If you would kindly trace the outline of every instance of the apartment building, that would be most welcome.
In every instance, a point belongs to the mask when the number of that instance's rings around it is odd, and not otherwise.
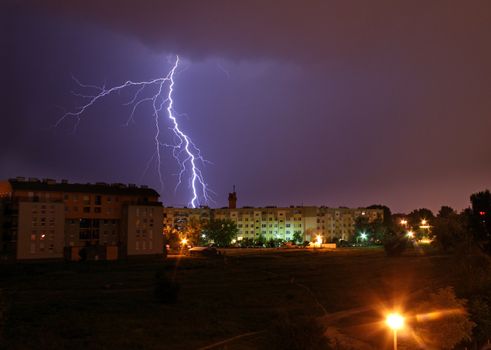
[[[383,221],[383,210],[379,209],[357,208],[334,208],[310,206],[301,206],[279,207],[272,206],[260,207],[248,207],[236,208],[237,197],[235,191],[229,194],[229,207],[214,209],[203,207],[195,209],[189,208],[178,208],[164,207],[164,227],[173,228],[183,230],[188,222],[197,220],[203,223],[211,219],[229,219],[236,223],[239,231],[237,239],[256,239],[262,236],[267,240],[272,239],[292,240],[297,232],[307,241],[313,241],[317,235],[322,236],[325,242],[331,242],[337,240],[349,240],[355,233],[355,222],[358,217],[366,216],[369,222],[379,219]]]
[[[69,183],[65,180],[58,182],[54,180],[19,177],[0,182],[0,231],[1,240],[0,251],[1,256],[19,259],[44,259],[49,258],[78,260],[82,253],[94,259],[115,259],[133,255],[161,254],[163,249],[162,228],[163,218],[162,205],[158,200],[160,196],[156,191],[145,186],[139,187],[135,185],[97,183],[93,184],[81,184]]]

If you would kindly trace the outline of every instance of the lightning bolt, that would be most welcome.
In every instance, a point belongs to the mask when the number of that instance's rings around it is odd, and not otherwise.
[[[179,166],[178,180],[175,190],[183,183],[183,177],[189,172],[188,184],[191,191],[191,198],[188,204],[194,208],[203,203],[208,203],[212,192],[208,187],[201,170],[199,166],[209,162],[202,157],[200,150],[188,135],[184,133],[178,122],[178,116],[174,109],[174,101],[173,96],[176,71],[179,65],[179,56],[177,56],[167,76],[146,81],[133,81],[129,80],[122,84],[109,88],[101,86],[83,84],[74,77],[72,77],[79,87],[93,90],[96,94],[88,95],[72,92],[76,97],[86,99],[86,103],[78,107],[73,111],[67,112],[59,118],[53,126],[55,128],[59,127],[61,123],[70,118],[75,119],[73,130],[75,132],[88,109],[108,95],[127,89],[135,89],[131,100],[123,104],[132,107],[131,113],[125,124],[127,126],[134,121],[134,115],[138,107],[146,102],[151,103],[155,127],[155,133],[153,137],[155,145],[155,151],[147,165],[147,169],[151,162],[155,159],[161,190],[164,186],[161,153],[162,148],[170,148],[175,159]],[[164,109],[169,120],[174,143],[170,144],[161,142],[161,128],[162,116]]]

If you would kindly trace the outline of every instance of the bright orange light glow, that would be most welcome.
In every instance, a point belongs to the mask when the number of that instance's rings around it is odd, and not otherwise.
[[[412,231],[408,231],[407,234],[408,237],[413,238],[414,236],[414,232]]]
[[[400,220],[400,224],[404,226],[407,225],[408,222],[406,221],[408,220],[402,219]]]
[[[435,320],[446,316],[465,313],[465,310],[458,308],[454,308],[456,309],[440,310],[439,310],[423,314],[420,314],[416,315],[416,319],[418,322],[422,322]]]
[[[403,328],[404,326],[404,317],[397,313],[392,313],[388,315],[387,314],[386,323],[392,330],[398,330]]]
[[[316,243],[320,246],[322,243],[322,237],[319,235],[317,235],[316,238]]]
[[[186,238],[184,238],[181,240],[181,244],[183,245],[186,245],[188,241]]]

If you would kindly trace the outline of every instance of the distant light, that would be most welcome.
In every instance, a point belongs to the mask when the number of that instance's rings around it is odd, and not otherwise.
[[[430,227],[430,226],[427,220],[426,219],[422,219],[421,222],[420,228],[425,229],[429,229]]]
[[[404,317],[397,313],[392,313],[387,316],[386,321],[387,325],[393,330],[398,330],[404,327]]]
[[[46,236],[45,234],[42,234],[41,237],[42,241]]]
[[[364,210],[361,214],[364,215],[366,214]]]
[[[478,213],[482,216],[486,215],[486,212],[485,211],[481,211]]]
[[[202,238],[206,238],[206,235],[204,234],[201,235]]]
[[[400,222],[400,224],[404,226],[407,225],[408,221],[404,219],[401,219]]]
[[[322,243],[322,236],[318,235],[316,237],[316,243],[320,246]]]
[[[413,238],[414,238],[414,232],[412,231],[408,231],[407,234],[408,237]]]
[[[366,240],[368,236],[367,233],[364,232],[360,234],[360,238],[363,240]]]
[[[184,238],[181,240],[181,244],[183,245],[186,245],[188,241],[186,238]]]

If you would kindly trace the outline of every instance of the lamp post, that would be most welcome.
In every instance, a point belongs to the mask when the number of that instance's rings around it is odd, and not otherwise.
[[[392,313],[388,315],[387,314],[386,322],[389,327],[393,330],[393,334],[394,338],[393,347],[394,350],[397,350],[397,332],[398,330],[403,328],[404,324],[404,317],[401,315],[397,313]]]

